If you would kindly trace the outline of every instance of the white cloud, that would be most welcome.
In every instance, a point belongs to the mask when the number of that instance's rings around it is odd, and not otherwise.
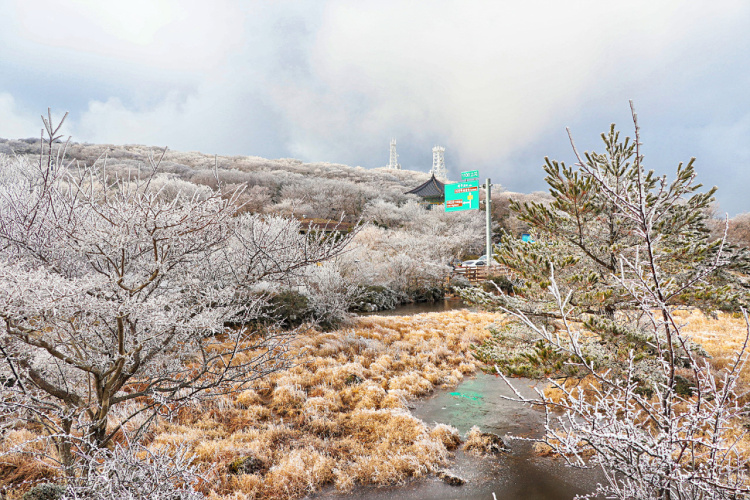
[[[692,40],[733,21],[742,4],[725,4],[721,11],[687,6],[682,2],[639,1],[616,4],[609,2],[471,2],[440,2],[379,2],[366,6],[361,3],[330,2],[312,50],[310,63],[316,85],[301,82],[276,89],[278,104],[291,119],[295,151],[304,156],[342,144],[360,145],[376,137],[381,140],[397,131],[417,131],[418,137],[439,137],[447,146],[458,149],[465,160],[487,162],[527,146],[560,120],[576,114],[583,103],[595,99],[606,102],[616,95],[618,107],[628,105],[622,91],[635,89],[671,63]],[[692,64],[699,70],[701,59],[693,59]],[[664,82],[649,82],[657,88]]]
[[[0,137],[7,138],[21,138],[38,137],[42,126],[41,118],[37,117],[31,113],[19,108],[13,96],[6,92],[0,92]]]
[[[12,12],[13,23],[8,23],[4,41],[30,59],[30,63],[44,57],[44,50],[73,52],[79,57],[95,57],[90,62],[134,63],[140,66],[165,70],[189,72],[208,71],[224,63],[232,47],[241,42],[243,17],[235,4],[227,1],[157,0],[129,0],[125,2],[102,2],[95,0],[24,0],[10,3],[5,12]]]
[[[237,74],[231,75],[215,75],[190,92],[173,91],[153,105],[136,107],[128,105],[116,96],[105,101],[92,100],[79,116],[73,134],[80,140],[98,143],[136,143],[170,147],[179,150],[226,154],[252,154],[264,156],[283,156],[279,138],[278,120],[273,109],[266,106],[262,93],[253,85],[249,85]]]
[[[11,1],[8,18],[0,19],[0,39],[17,68],[46,68],[57,77],[67,70],[68,82],[81,82],[82,107],[71,109],[76,122],[69,128],[76,140],[113,143],[146,143],[187,150],[297,157],[375,166],[386,163],[388,139],[397,137],[404,164],[410,144],[424,150],[423,168],[430,165],[430,147],[438,142],[447,147],[446,155],[469,165],[510,165],[509,158],[533,150],[534,167],[549,150],[549,133],[564,134],[563,125],[589,124],[596,118],[626,115],[627,99],[634,98],[644,117],[681,116],[695,75],[707,74],[744,34],[749,5],[741,1],[720,3],[637,0],[619,3],[595,1],[561,2],[481,2],[449,1],[417,2],[235,3],[156,1],[103,7],[100,2],[74,2],[63,8],[54,0]],[[14,90],[17,103],[49,105],[37,87],[38,96],[29,99]],[[695,107],[695,115],[723,106],[719,95],[716,102]],[[86,85],[110,89],[94,98],[86,93]],[[491,176],[512,179],[507,166],[497,168]],[[12,116],[26,116],[11,99]],[[19,135],[13,125],[0,135]]]
[[[184,94],[177,92],[171,92],[153,107],[135,108],[126,106],[120,99],[114,97],[104,101],[91,101],[88,107],[81,115],[75,130],[75,136],[96,143],[129,143],[168,146],[172,149],[214,151],[218,152],[217,148],[229,148],[231,144],[222,143],[222,139],[234,125],[230,120],[222,121],[221,116],[229,116],[231,104],[216,99],[220,96],[213,90],[202,88],[193,94]],[[229,95],[233,92],[229,91],[223,95]]]

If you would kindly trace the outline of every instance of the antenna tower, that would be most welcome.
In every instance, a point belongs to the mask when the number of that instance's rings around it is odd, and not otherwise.
[[[445,148],[441,146],[436,146],[432,148],[433,154],[433,164],[430,173],[434,175],[437,179],[447,180],[447,170],[445,165],[444,156]]]
[[[390,143],[390,148],[389,163],[386,168],[393,169],[401,170],[401,166],[398,162],[398,155],[396,151],[396,139],[392,139]]]

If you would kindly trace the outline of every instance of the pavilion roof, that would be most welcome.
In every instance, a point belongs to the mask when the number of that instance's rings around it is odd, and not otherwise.
[[[411,190],[406,192],[406,194],[415,194],[424,198],[444,197],[444,183],[438,180],[434,175],[426,182],[417,187],[416,187]]]

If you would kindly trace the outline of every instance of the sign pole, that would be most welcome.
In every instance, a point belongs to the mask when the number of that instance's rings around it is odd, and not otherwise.
[[[490,178],[487,178],[485,187],[486,191],[486,250],[487,260],[486,264],[489,272],[489,267],[492,263],[492,234],[491,203],[491,182]]]

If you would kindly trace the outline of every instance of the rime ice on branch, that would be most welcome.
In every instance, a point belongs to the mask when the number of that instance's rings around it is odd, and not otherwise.
[[[37,164],[5,158],[0,184],[0,380],[2,427],[21,419],[29,419],[41,424],[56,446],[55,458],[72,474],[76,454],[89,455],[109,445],[120,434],[136,442],[153,418],[203,395],[236,390],[256,378],[288,366],[287,344],[294,332],[278,333],[273,328],[261,333],[226,325],[241,325],[261,316],[266,299],[258,284],[297,284],[311,275],[310,265],[326,261],[341,253],[358,230],[346,235],[300,234],[299,221],[278,216],[241,215],[240,191],[223,192],[217,177],[217,189],[203,188],[165,193],[165,184],[156,181],[160,158],[149,157],[148,165],[121,175],[109,175],[106,156],[91,165],[65,162],[64,145],[57,149],[57,131],[51,119],[44,121],[49,135]]]
[[[537,243],[525,244],[504,239],[500,260],[525,274],[526,286],[515,296],[475,293],[473,298],[511,314],[533,342],[539,356],[526,355],[526,359],[538,362],[542,353],[554,362],[552,383],[560,398],[541,392],[536,400],[517,397],[546,410],[546,434],[544,442],[574,466],[600,466],[609,480],[596,493],[608,499],[736,499],[750,494],[745,452],[738,446],[744,438],[747,414],[737,381],[747,362],[750,331],[744,306],[748,298],[741,283],[748,275],[747,253],[726,245],[726,235],[716,240],[709,238],[702,209],[710,204],[714,190],[699,194],[692,161],[678,167],[674,182],[644,169],[637,118],[634,110],[635,140],[620,142],[614,128],[604,138],[608,153],[577,155],[577,170],[549,160],[545,168],[555,201],[550,204],[515,204],[515,210],[538,231]],[[728,366],[717,370],[683,332],[675,311],[697,306],[708,311],[732,307],[743,313],[747,327],[745,343]],[[501,347],[480,352],[489,360],[502,357]]]

